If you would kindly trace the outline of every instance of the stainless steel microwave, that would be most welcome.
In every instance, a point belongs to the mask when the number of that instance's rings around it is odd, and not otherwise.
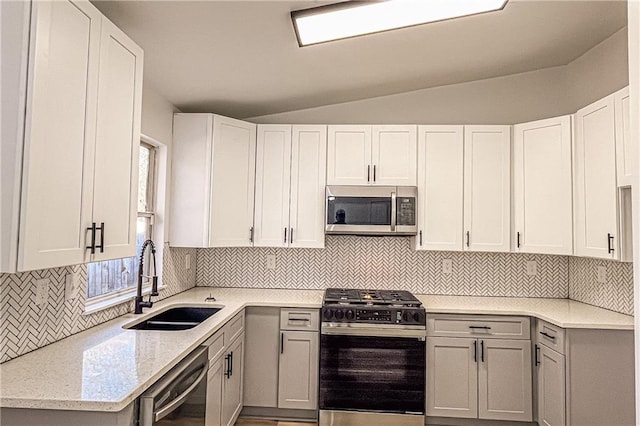
[[[415,235],[417,231],[417,187],[394,186],[326,186],[326,219],[325,234],[376,235]]]

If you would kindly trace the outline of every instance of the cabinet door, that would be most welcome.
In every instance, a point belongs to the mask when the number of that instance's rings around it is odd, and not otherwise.
[[[237,418],[243,406],[243,368],[244,332],[240,337],[231,344],[228,354],[231,355],[230,361],[226,361],[231,364],[227,366],[231,373],[226,375],[223,382],[222,417],[222,426],[232,426]]]
[[[566,422],[565,399],[565,357],[551,349],[543,345],[538,345],[539,351],[538,357],[539,361],[538,372],[538,423],[542,426],[564,426]]]
[[[91,221],[91,203],[97,91],[100,39],[101,13],[87,1],[57,1],[53,2],[33,2],[32,10],[24,149],[18,264],[18,271],[40,269],[82,263],[89,260],[86,237]],[[128,158],[125,167],[130,165]]]
[[[278,369],[280,350],[280,308],[274,307],[250,307],[246,309],[245,324],[245,357],[243,378],[245,383],[244,390],[244,406],[277,408],[278,402]]]
[[[510,175],[511,164],[510,153],[510,126],[465,126],[465,138],[464,155],[465,159],[464,186],[465,243],[464,250],[510,252],[510,216],[511,212],[510,197],[511,180]]]
[[[102,25],[98,94],[97,118],[93,191],[93,221],[99,224],[104,223],[100,238],[104,243],[104,251],[97,250],[92,260],[102,260],[136,256],[136,235],[139,156],[143,57],[142,49],[138,46],[111,22],[104,18]]]
[[[573,253],[572,234],[572,178],[571,155],[571,116],[563,116],[514,126],[514,222],[515,240],[513,245],[516,252],[559,254],[569,255]]]
[[[417,182],[417,130],[415,125],[392,125],[387,126],[372,126],[372,172],[371,177],[373,184],[395,186],[416,186]]]
[[[476,418],[478,411],[478,398],[477,357],[477,340],[468,338],[427,337],[427,358],[426,362],[427,380],[427,416]]]
[[[327,145],[327,133],[326,126],[308,126],[293,126],[293,134],[291,158],[290,225],[289,247],[323,248],[325,244],[324,234],[325,220],[325,196]]]
[[[190,114],[176,113],[173,119],[172,169],[171,180],[171,217],[169,231],[169,239],[171,247],[195,247],[204,248],[209,246],[209,223],[211,203],[211,184],[213,137],[213,114]]]
[[[317,332],[281,331],[281,343],[279,365],[278,408],[315,410],[317,406],[318,394],[318,360],[319,344]]]
[[[575,195],[576,199],[575,230],[576,255],[612,259],[619,259],[617,225],[617,197],[616,174],[614,110],[613,94],[576,112],[575,167]]]
[[[478,418],[483,419],[519,421],[532,421],[532,382],[531,359],[531,340],[514,340],[484,339],[479,341],[480,349],[478,376]]]
[[[211,191],[211,210],[209,240],[209,247],[251,246],[254,209],[255,162],[256,146],[256,126],[250,123],[225,117],[214,115],[213,136],[213,165]]]
[[[328,126],[328,146],[327,169],[327,184],[332,185],[369,185],[372,181],[371,158],[371,126],[355,125],[337,125],[335,126]]]
[[[223,384],[223,377],[225,361],[223,356],[211,365],[208,372],[207,382],[205,420],[205,424],[208,426],[221,426]]]
[[[418,159],[418,221],[419,231],[416,240],[416,249],[422,249],[456,251],[462,250],[463,236],[463,126],[419,126]]]
[[[616,149],[617,187],[631,186],[633,181],[634,163],[637,148],[633,145],[630,133],[629,88],[627,87],[614,94],[615,127]]]
[[[288,247],[289,217],[290,174],[291,164],[291,125],[259,125],[257,129],[255,207],[254,227],[255,231],[254,246],[271,247]]]

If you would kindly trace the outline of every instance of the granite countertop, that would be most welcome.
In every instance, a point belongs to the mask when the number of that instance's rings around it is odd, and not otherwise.
[[[324,291],[314,290],[234,289],[198,287],[158,302],[145,315],[172,305],[225,306],[218,313],[193,329],[176,332],[126,330],[121,326],[143,317],[129,314],[85,331],[0,365],[0,407],[117,412],[125,408],[145,390],[246,306],[264,306],[320,308]],[[523,315],[537,317],[564,328],[633,329],[633,317],[565,299],[543,299],[417,295],[429,313],[449,313]],[[205,303],[204,299],[212,292],[218,301]]]

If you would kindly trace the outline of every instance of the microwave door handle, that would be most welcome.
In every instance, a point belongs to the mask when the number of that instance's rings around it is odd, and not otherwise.
[[[202,365],[202,371],[196,380],[186,390],[170,403],[166,406],[154,413],[153,417],[155,422],[157,422],[171,413],[181,406],[185,401],[196,389],[201,383],[206,376],[208,371],[207,364]]]
[[[391,192],[391,232],[395,232],[396,224],[396,217],[397,213],[396,204],[396,192]]]

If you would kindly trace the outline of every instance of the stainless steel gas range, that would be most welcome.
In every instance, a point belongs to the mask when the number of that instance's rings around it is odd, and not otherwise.
[[[322,311],[320,369],[320,426],[365,425],[425,425],[425,391],[426,319],[425,310],[418,298],[406,291],[368,290],[330,288],[325,291]]]

